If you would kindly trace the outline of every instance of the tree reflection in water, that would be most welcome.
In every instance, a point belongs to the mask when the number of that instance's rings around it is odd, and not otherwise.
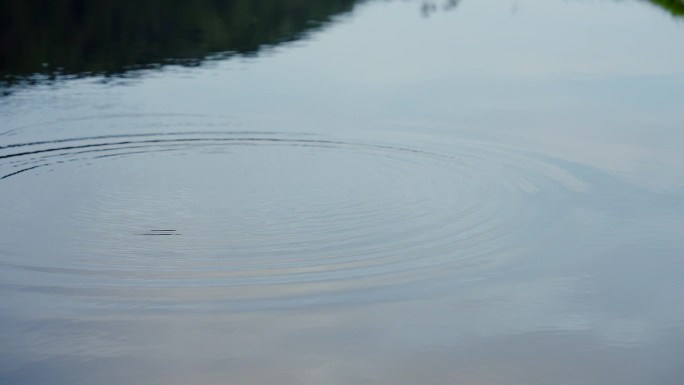
[[[210,56],[224,57],[235,54],[250,55],[265,47],[302,38],[310,31],[319,28],[336,15],[348,12],[355,6],[356,0],[159,0],[42,0],[29,2],[0,0],[0,82],[8,84],[66,77],[121,74],[133,69],[149,68],[165,64],[197,65]]]
[[[350,12],[360,0],[111,0],[52,0],[20,1],[0,0],[0,87],[7,91],[11,85],[37,83],[63,78],[97,75],[114,76],[131,75],[131,70],[153,68],[168,64],[197,65],[211,58],[223,58],[233,55],[252,55],[267,47],[303,38],[310,32],[325,25],[337,15]],[[422,0],[420,10],[425,17],[437,11],[449,11],[457,8],[461,0]],[[684,15],[684,0],[647,0],[677,16]]]

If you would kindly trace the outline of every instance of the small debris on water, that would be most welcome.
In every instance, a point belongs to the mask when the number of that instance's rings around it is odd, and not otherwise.
[[[176,235],[180,235],[180,233],[175,232],[178,230],[170,229],[152,229],[148,232],[139,235],[148,235],[163,236]]]

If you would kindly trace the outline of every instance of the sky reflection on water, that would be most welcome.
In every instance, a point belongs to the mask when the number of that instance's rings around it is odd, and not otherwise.
[[[263,12],[290,26],[284,12],[266,13],[266,4],[293,6],[309,19],[285,29],[263,30],[264,41],[242,49],[220,46],[231,55],[203,62],[216,50],[167,52],[143,62],[72,68],[70,80],[25,82],[33,66],[2,71],[12,77],[0,102],[0,178],[0,251],[0,384],[217,384],[222,383],[289,384],[645,384],[680,385],[684,336],[683,190],[684,24],[649,2],[570,2],[482,0],[450,4],[403,1],[325,2],[325,8],[298,8],[291,3],[265,2]],[[139,236],[156,229],[178,230],[175,237]],[[164,60],[191,56],[196,66],[173,65]],[[211,10],[219,2],[197,2]]]

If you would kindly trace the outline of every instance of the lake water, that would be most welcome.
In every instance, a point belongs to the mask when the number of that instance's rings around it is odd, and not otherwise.
[[[253,384],[678,385],[684,383],[684,20],[682,2],[517,0],[409,1],[269,1],[123,2],[61,0],[34,10],[5,2],[0,38],[0,384]]]

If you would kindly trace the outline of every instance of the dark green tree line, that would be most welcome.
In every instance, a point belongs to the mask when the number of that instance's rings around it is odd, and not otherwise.
[[[649,0],[650,2],[663,8],[669,11],[672,15],[677,16],[684,16],[684,0]]]
[[[350,11],[357,0],[86,0],[0,0],[0,76],[7,81],[37,74],[81,75],[86,74],[112,74],[135,68],[142,68],[170,62],[194,64],[213,54],[249,54],[257,52],[260,48],[299,38],[308,31],[328,21],[334,15]]]

